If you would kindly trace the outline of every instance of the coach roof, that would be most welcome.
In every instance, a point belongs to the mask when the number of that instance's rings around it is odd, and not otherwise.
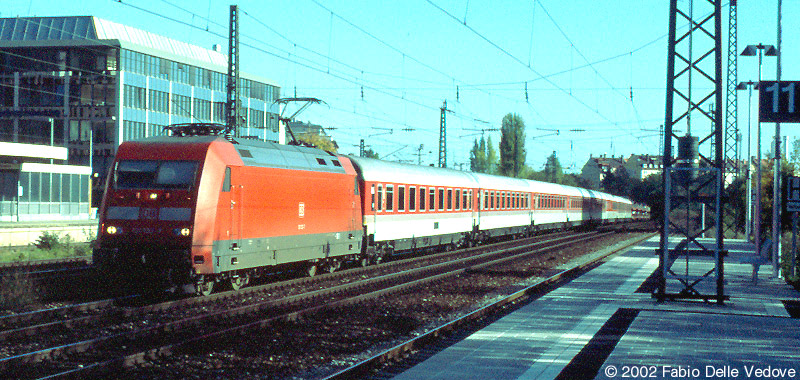
[[[360,157],[353,157],[349,157],[364,180],[370,182],[401,183],[424,185],[449,186],[456,187],[477,187],[477,182],[473,173],[469,172],[425,166],[406,164]]]

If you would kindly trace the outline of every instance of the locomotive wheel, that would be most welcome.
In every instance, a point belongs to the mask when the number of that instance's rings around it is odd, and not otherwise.
[[[231,277],[230,279],[230,283],[232,290],[236,291],[247,284],[249,281],[249,276],[247,275],[238,275],[240,276]]]
[[[204,278],[202,275],[197,281],[195,285],[195,294],[202,296],[207,296],[213,292],[214,282],[215,281]]]

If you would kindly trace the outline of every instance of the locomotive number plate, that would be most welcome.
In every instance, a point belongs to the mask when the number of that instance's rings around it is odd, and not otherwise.
[[[159,209],[157,208],[146,208],[142,207],[140,213],[140,219],[145,220],[154,220],[158,219],[158,213]]]

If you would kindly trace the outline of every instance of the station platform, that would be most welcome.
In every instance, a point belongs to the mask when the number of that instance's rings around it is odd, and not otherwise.
[[[393,378],[396,379],[614,379],[637,378],[680,379],[716,379],[743,378],[800,379],[800,319],[792,318],[800,301],[800,294],[781,279],[772,278],[772,266],[763,264],[759,269],[757,282],[753,282],[753,265],[741,263],[754,254],[754,245],[741,240],[725,240],[725,248],[729,253],[724,262],[724,293],[731,298],[722,304],[680,300],[659,302],[651,296],[652,287],[647,280],[657,268],[659,260],[655,253],[660,241],[657,236],[609,259],[605,263],[437,353]],[[698,288],[704,295],[715,290]],[[703,244],[713,244],[713,239],[702,239]]]
[[[73,241],[78,242],[88,242],[92,240],[96,237],[98,226],[98,219],[91,219],[88,220],[35,221],[11,222],[0,222],[0,247],[28,246],[35,243],[44,232],[54,233],[63,236],[69,234]]]

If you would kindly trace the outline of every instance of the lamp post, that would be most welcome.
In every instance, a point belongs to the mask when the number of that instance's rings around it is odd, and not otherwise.
[[[751,147],[751,112],[752,108],[751,104],[753,88],[758,89],[758,82],[749,81],[745,82],[741,82],[737,85],[736,90],[743,90],[748,89],[748,99],[747,146],[746,185],[747,183],[746,198],[746,208],[745,233],[746,239],[749,239],[752,232],[753,220],[752,209],[753,211],[751,168],[752,164]]]
[[[755,208],[754,223],[755,245],[756,255],[761,255],[760,249],[761,241],[761,182],[762,178],[761,161],[761,122],[757,122],[757,182],[755,200],[756,203]],[[758,56],[758,83],[762,78],[762,63],[763,55],[772,56],[777,56],[777,51],[773,45],[765,45],[760,43],[756,45],[748,45],[741,54],[743,56]]]

